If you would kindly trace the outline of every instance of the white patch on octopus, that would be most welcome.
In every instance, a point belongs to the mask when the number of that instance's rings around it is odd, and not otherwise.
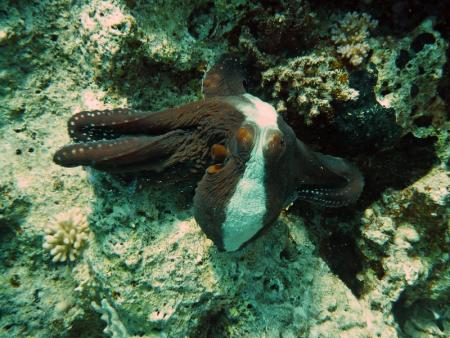
[[[263,223],[266,212],[266,193],[264,184],[265,172],[265,164],[263,152],[264,143],[266,139],[266,135],[269,130],[279,130],[277,122],[277,114],[273,106],[249,94],[244,94],[244,97],[249,101],[237,103],[236,108],[243,113],[246,118],[245,122],[252,122],[257,125],[258,129],[255,134],[254,146],[251,153],[242,178],[238,182],[235,192],[231,198],[225,210],[225,220],[222,225],[223,243],[226,251],[234,251],[240,248],[240,246],[249,240],[263,227]]]

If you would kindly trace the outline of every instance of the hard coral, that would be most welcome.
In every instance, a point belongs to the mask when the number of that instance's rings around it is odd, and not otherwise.
[[[407,36],[400,40],[386,42],[388,49],[375,49],[373,59],[379,70],[378,80],[375,89],[376,99],[383,107],[395,109],[397,124],[402,127],[404,134],[411,132],[417,137],[423,138],[431,136],[437,136],[443,140],[447,140],[447,130],[448,126],[447,111],[445,103],[438,90],[439,84],[444,75],[443,68],[447,61],[446,51],[448,47],[448,43],[440,33],[433,28],[433,20],[427,18],[418,27]]]
[[[280,100],[276,108],[280,113],[289,109],[299,110],[299,114],[304,115],[306,123],[312,123],[312,119],[321,113],[325,113],[331,115],[333,109],[331,103],[333,100],[338,101],[347,101],[357,99],[359,94],[357,90],[349,87],[348,82],[349,76],[345,69],[339,67],[339,62],[334,58],[323,53],[317,55],[313,53],[309,55],[294,58],[289,60],[286,64],[271,68],[262,74],[262,85],[266,87],[273,87],[272,97]]]
[[[44,240],[43,248],[50,250],[50,252],[53,257],[52,261],[57,262],[74,261],[80,253],[83,246],[88,237],[89,232],[87,220],[85,216],[79,208],[75,208],[65,212],[61,213],[55,217],[54,223],[48,225],[45,231],[47,235]]]
[[[334,24],[331,29],[331,38],[337,47],[337,51],[342,57],[346,59],[354,66],[360,65],[370,50],[370,46],[367,40],[369,35],[369,31],[377,26],[378,22],[365,13],[350,12],[345,15],[343,19]]]

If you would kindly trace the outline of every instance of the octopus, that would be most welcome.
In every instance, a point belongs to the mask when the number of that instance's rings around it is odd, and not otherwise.
[[[220,251],[236,251],[274,224],[283,209],[296,200],[301,200],[328,207],[341,207],[355,202],[359,197],[364,185],[363,177],[357,168],[346,160],[314,151],[297,138],[293,130],[276,111],[273,106],[246,92],[245,79],[238,57],[227,53],[206,74],[203,80],[203,99],[176,107],[154,112],[123,108],[108,110],[83,111],[75,114],[68,121],[68,131],[73,143],[64,146],[54,154],[54,163],[65,167],[88,166],[98,170],[113,173],[133,173],[145,171],[160,173],[171,171],[201,171],[203,175],[197,185],[193,202],[194,217],[206,236],[211,239]]]

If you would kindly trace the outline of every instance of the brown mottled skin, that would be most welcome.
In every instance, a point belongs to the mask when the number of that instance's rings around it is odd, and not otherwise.
[[[258,126],[247,123],[243,112],[239,110],[242,102],[247,102],[239,61],[235,56],[226,55],[208,73],[203,82],[205,99],[154,113],[129,109],[83,112],[73,115],[68,122],[69,134],[75,143],[64,146],[54,154],[54,162],[65,167],[70,167],[82,165],[109,172],[134,172],[144,170],[162,172],[175,167],[180,170],[205,172],[198,185],[194,199],[194,214],[197,221],[207,235],[222,250],[222,225],[226,217],[227,205],[243,175],[253,147],[255,135],[259,133]],[[312,151],[298,139],[293,131],[279,115],[278,130],[269,131],[264,148],[266,207],[263,228],[271,225],[277,218],[282,209],[297,198],[330,207],[336,207],[355,202],[363,189],[363,179],[357,168],[344,160]]]

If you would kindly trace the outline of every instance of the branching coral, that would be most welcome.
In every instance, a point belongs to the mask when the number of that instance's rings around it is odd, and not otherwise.
[[[377,20],[372,19],[368,14],[364,13],[350,12],[345,15],[343,19],[334,24],[331,29],[331,38],[337,47],[338,53],[344,58],[348,60],[352,65],[357,66],[361,64],[370,50],[370,46],[367,40],[370,30],[374,29],[378,24]]]
[[[44,240],[43,248],[50,250],[51,255],[53,255],[52,262],[64,262],[68,260],[74,261],[80,253],[83,246],[89,235],[88,223],[85,216],[79,208],[75,208],[65,212],[61,213],[55,217],[54,222],[48,225],[45,231],[47,235]]]
[[[341,101],[355,100],[359,94],[357,90],[350,88],[348,82],[349,75],[343,68],[339,67],[339,62],[331,56],[311,54],[311,55],[293,58],[286,64],[271,68],[262,74],[262,86],[273,88],[272,97],[280,100],[277,105],[277,110],[281,112],[285,111],[289,108],[295,110],[299,110],[301,115],[305,116],[306,123],[311,123],[313,118],[322,113],[332,114],[332,108],[331,104],[332,100]]]

